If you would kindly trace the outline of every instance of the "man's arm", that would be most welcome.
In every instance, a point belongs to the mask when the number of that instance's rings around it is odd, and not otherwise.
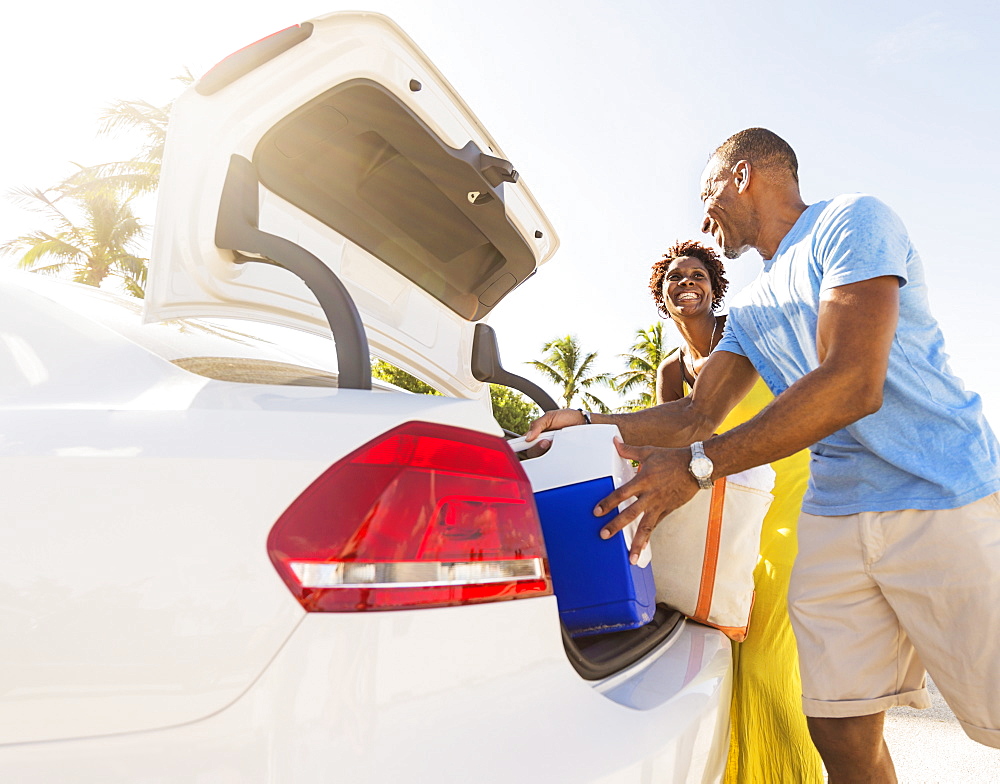
[[[898,319],[899,279],[894,276],[883,276],[827,290],[821,298],[817,331],[818,367],[798,380],[752,420],[705,443],[705,452],[715,465],[714,479],[791,455],[880,408],[890,352]],[[599,515],[634,495],[638,500],[610,522],[601,534],[607,538],[643,514],[643,518],[633,539],[632,557],[635,561],[659,520],[691,498],[698,488],[687,468],[690,458],[688,449],[663,449],[620,445],[619,454],[642,463],[640,474],[603,500],[594,512]],[[700,375],[693,394],[704,393]]]
[[[894,276],[885,276],[831,289],[821,297],[817,330],[818,368],[803,377],[753,419],[706,444],[706,454],[717,455],[715,478],[780,459],[810,446],[825,437],[880,409],[890,353],[898,320],[899,280]]]
[[[744,398],[758,378],[756,372],[747,358],[730,352],[721,351],[712,354],[699,373],[694,389],[689,396],[636,412],[621,414],[591,414],[591,422],[617,424],[626,443],[669,447],[681,447],[709,437],[735,405]],[[542,432],[584,423],[582,415],[573,408],[546,413],[531,424],[526,434],[528,440],[534,440]]]

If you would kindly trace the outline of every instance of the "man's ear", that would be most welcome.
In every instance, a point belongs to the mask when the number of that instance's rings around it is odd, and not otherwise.
[[[733,181],[739,193],[743,193],[749,185],[751,173],[751,166],[749,162],[745,160],[740,160],[732,169],[733,177]]]

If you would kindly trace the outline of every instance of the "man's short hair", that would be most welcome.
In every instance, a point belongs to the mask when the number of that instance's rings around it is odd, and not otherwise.
[[[754,168],[765,169],[784,169],[791,173],[794,180],[798,184],[798,165],[795,153],[789,144],[772,131],[762,128],[749,128],[732,135],[715,150],[710,158],[718,158],[725,167],[731,167],[741,160],[747,160]]]

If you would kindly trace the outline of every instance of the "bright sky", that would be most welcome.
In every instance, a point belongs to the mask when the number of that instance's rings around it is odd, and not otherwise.
[[[995,42],[1000,35],[1000,6],[994,0],[797,2],[785,1],[508,0],[483,6],[457,0],[373,0],[366,9],[388,14],[412,36],[457,88],[504,149],[554,223],[563,245],[552,261],[493,312],[503,360],[511,371],[531,375],[521,362],[538,357],[543,341],[572,332],[600,355],[599,369],[617,372],[636,331],[657,318],[647,291],[649,265],[677,238],[697,237],[701,218],[697,179],[710,150],[741,128],[763,124],[785,137],[798,153],[804,198],[810,203],[844,192],[872,192],[893,207],[907,224],[927,267],[933,311],[943,325],[954,370],[984,397],[989,418],[1000,429],[1000,353],[997,349],[1000,269],[990,249],[998,233],[1000,73]],[[71,171],[69,160],[87,164],[128,156],[133,148],[123,141],[95,140],[96,112],[115,99],[141,98],[160,104],[173,96],[178,86],[169,80],[187,66],[198,76],[230,52],[279,29],[337,9],[336,0],[286,0],[282,2],[181,0],[155,6],[112,0],[82,4],[16,4],[6,9],[0,68],[5,78],[0,192],[18,185],[47,186]],[[0,241],[38,226],[38,217],[0,202]],[[760,261],[748,255],[728,265],[734,290],[754,276]]]

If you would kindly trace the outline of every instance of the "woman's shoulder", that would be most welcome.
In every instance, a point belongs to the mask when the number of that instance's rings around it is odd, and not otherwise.
[[[657,369],[657,375],[660,376],[664,375],[680,377],[682,357],[682,349],[678,348],[661,361]]]
[[[670,366],[679,364],[682,349],[678,348],[671,351],[668,356],[661,360],[659,365],[659,369],[670,367]]]
[[[657,397],[659,402],[667,402],[684,397],[682,369],[681,363],[682,359],[680,348],[661,361],[657,369]]]

